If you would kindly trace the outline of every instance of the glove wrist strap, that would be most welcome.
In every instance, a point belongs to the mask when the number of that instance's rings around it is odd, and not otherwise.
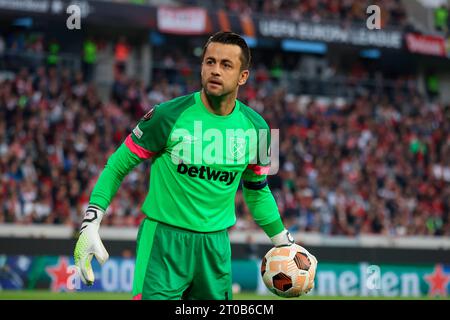
[[[101,209],[98,207],[94,205],[89,205],[85,212],[81,227],[80,232],[90,224],[92,224],[99,228],[102,219],[105,212]]]
[[[283,231],[274,236],[270,238],[272,242],[272,244],[276,247],[285,246],[289,246],[295,243],[295,242],[292,236],[289,232],[288,230],[284,229]]]

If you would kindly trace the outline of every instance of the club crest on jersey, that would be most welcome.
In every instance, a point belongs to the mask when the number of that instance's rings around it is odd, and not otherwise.
[[[143,116],[143,120],[146,121],[150,119],[153,115],[154,111],[155,108],[153,107]]]
[[[228,146],[229,146],[229,151],[231,154],[235,159],[239,159],[245,156],[246,144],[245,138],[235,137],[230,138],[231,142]]]

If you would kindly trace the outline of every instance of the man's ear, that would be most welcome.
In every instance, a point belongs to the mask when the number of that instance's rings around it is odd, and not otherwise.
[[[249,75],[249,70],[243,70],[242,72],[241,70],[240,77],[238,83],[240,85],[244,85],[248,79]]]

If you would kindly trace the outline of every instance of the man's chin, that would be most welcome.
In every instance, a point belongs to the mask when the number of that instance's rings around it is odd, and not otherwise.
[[[204,88],[206,95],[214,97],[220,97],[224,95],[222,90],[215,90],[213,89],[211,90],[207,88]]]

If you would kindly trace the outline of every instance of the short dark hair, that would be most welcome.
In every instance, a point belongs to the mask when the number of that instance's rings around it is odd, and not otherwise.
[[[241,70],[249,69],[251,62],[251,55],[250,50],[246,42],[240,35],[233,32],[225,31],[220,31],[211,36],[210,37],[204,46],[202,54],[202,61],[203,61],[207,48],[210,43],[214,42],[218,43],[236,45],[241,48],[241,54],[240,58],[241,62]]]

